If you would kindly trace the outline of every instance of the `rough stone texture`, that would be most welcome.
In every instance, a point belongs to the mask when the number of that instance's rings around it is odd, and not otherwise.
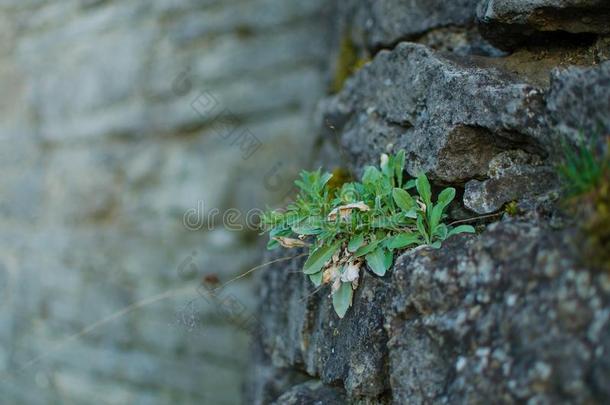
[[[608,309],[610,294],[608,274],[582,269],[571,260],[573,245],[568,232],[560,233],[529,223],[510,222],[493,225],[477,238],[456,237],[439,251],[426,250],[404,254],[399,260],[392,276],[392,284],[397,290],[392,296],[387,320],[393,395],[401,403],[445,402],[454,403],[480,403],[492,398],[500,404],[531,400],[540,403],[605,403],[609,398],[601,378],[607,380],[610,376],[607,366],[610,356],[608,349],[610,322]]]
[[[263,0],[234,1],[214,0],[2,0],[0,6],[0,286],[0,402],[8,404],[91,403],[118,404],[233,404],[241,402],[250,333],[242,324],[255,312],[250,280],[233,284],[218,300],[204,299],[195,290],[203,276],[214,272],[223,282],[256,264],[260,252],[250,236],[218,225],[228,208],[246,210],[279,201],[290,191],[296,170],[307,164],[313,140],[309,115],[323,91],[326,60],[325,1]],[[240,144],[223,132],[232,124],[213,120],[216,114],[199,114],[191,105],[205,91],[219,103],[214,112],[229,111],[239,132],[248,129],[263,145],[247,160]],[[71,335],[133,304],[169,291],[173,294],[140,307],[70,340]],[[212,229],[207,229],[205,214],[220,210]],[[191,230],[184,226],[183,215],[190,213]],[[271,172],[275,164],[282,164],[281,177]]]
[[[280,405],[299,405],[303,404],[320,405],[344,405],[346,400],[344,393],[339,389],[327,386],[318,381],[313,381],[298,385],[281,395],[273,404]]]
[[[443,52],[450,52],[457,55],[464,56],[470,55],[491,56],[496,57],[504,55],[502,51],[494,47],[482,37],[478,29],[473,26],[456,26],[452,26],[435,29],[427,32],[417,38],[417,43],[423,44],[435,50]]]
[[[517,403],[530,400],[539,403],[606,403],[610,398],[605,382],[610,378],[610,275],[581,268],[573,260],[573,244],[570,233],[554,231],[542,224],[513,220],[492,225],[481,236],[455,236],[439,250],[419,248],[399,256],[391,274],[381,279],[367,274],[354,300],[354,305],[342,321],[332,312],[326,288],[312,296],[312,288],[297,271],[303,261],[293,261],[287,266],[275,266],[263,277],[262,341],[274,364],[303,371],[328,383],[344,387],[351,401],[370,400],[409,404],[428,403],[484,403],[492,398],[499,403]],[[343,364],[341,372],[337,372],[337,364]]]
[[[610,76],[610,61],[606,61],[595,67],[570,67],[553,71],[551,77],[551,87],[547,101],[551,119],[556,128],[573,139],[577,139],[580,133],[603,135],[610,132]]]
[[[261,365],[261,373],[251,373],[248,396],[258,404],[301,393],[303,374],[345,394],[347,403],[446,404],[527,403],[532,404],[609,403],[610,394],[610,274],[586,266],[576,224],[558,211],[558,184],[554,166],[560,158],[560,141],[610,133],[610,55],[605,6],[600,1],[480,1],[479,16],[490,10],[494,17],[481,23],[484,37],[513,52],[501,52],[485,41],[471,24],[474,1],[451,13],[456,2],[342,2],[338,9],[339,36],[348,32],[360,55],[373,55],[372,60],[355,72],[335,96],[322,100],[316,113],[320,128],[320,160],[332,168],[344,163],[358,178],[365,165],[377,163],[381,152],[407,151],[407,173],[413,176],[426,170],[435,188],[449,184],[458,188],[459,202],[450,208],[451,221],[500,211],[506,202],[517,201],[511,216],[488,215],[478,234],[451,237],[438,251],[423,246],[397,255],[393,268],[383,279],[364,272],[361,285],[345,318],[340,320],[332,310],[328,285],[317,292],[300,272],[304,258],[271,266],[260,279],[261,323],[254,366]]]
[[[345,29],[356,43],[372,50],[391,46],[402,40],[415,37],[433,29],[448,26],[468,25],[474,23],[477,0],[457,0],[450,2],[439,0],[347,0],[338,3],[338,15],[344,19]]]
[[[327,384],[342,383],[351,397],[377,397],[383,394],[388,376],[385,372],[383,359],[387,354],[383,342],[387,340],[382,321],[381,304],[386,298],[383,280],[372,277],[364,277],[349,315],[341,322],[334,314],[330,301],[324,297],[329,294],[326,288],[316,293],[309,281],[300,273],[304,259],[291,261],[289,266],[279,264],[271,267],[266,271],[261,283],[263,303],[260,309],[263,332],[262,346],[274,366],[288,368],[298,365],[308,374],[318,376]]]
[[[484,181],[472,180],[466,183],[463,200],[465,207],[479,214],[487,214],[497,211],[507,202],[519,200],[527,200],[559,188],[557,176],[554,168],[550,166],[545,166],[537,156],[529,155],[519,150],[503,152],[494,157],[490,162],[487,174],[488,179]]]
[[[326,121],[339,131],[343,148],[350,156],[350,167],[356,171],[362,169],[363,165],[376,162],[380,154],[388,149],[405,149],[407,153],[407,170],[412,176],[424,170],[435,180],[448,183],[457,183],[486,175],[489,162],[497,153],[507,149],[522,148],[533,153],[542,153],[541,144],[548,143],[544,110],[543,90],[496,70],[477,66],[465,60],[451,60],[421,45],[401,43],[392,51],[383,51],[350,80],[342,92],[328,104]]]
[[[518,45],[529,37],[538,33],[558,31],[576,34],[588,33],[599,34],[610,34],[610,4],[605,0],[537,0],[533,1],[515,0],[482,0],[477,7],[477,16],[484,36],[498,46],[510,49]]]
[[[550,88],[543,87],[539,80],[506,72],[507,66],[484,58],[469,59],[436,52],[422,45],[401,42],[393,51],[383,51],[349,80],[342,92],[321,106],[321,121],[333,131],[323,136],[339,136],[348,166],[358,175],[365,164],[375,164],[381,153],[403,149],[407,151],[407,170],[413,177],[422,170],[439,183],[461,184],[470,182],[467,190],[468,206],[476,212],[485,213],[496,210],[504,203],[518,197],[528,197],[553,189],[552,162],[557,159],[561,136],[574,138],[584,130],[587,137],[610,132],[608,101],[610,97],[610,61],[586,68],[549,69]],[[536,161],[536,168],[515,169],[512,173],[495,174],[491,163],[507,153],[525,155],[526,160]]]

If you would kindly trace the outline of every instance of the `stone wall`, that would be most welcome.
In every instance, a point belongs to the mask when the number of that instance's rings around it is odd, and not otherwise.
[[[366,164],[377,164],[380,154],[406,150],[408,175],[426,171],[434,186],[456,186],[460,201],[450,208],[453,221],[486,214],[477,223],[478,235],[449,238],[440,250],[422,247],[400,253],[389,273],[381,278],[365,271],[351,307],[343,320],[335,316],[327,288],[317,292],[300,270],[303,260],[275,265],[260,278],[261,324],[248,391],[253,403],[387,403],[406,404],[523,403],[540,404],[610,402],[610,274],[591,264],[579,235],[579,220],[565,215],[558,199],[560,189],[555,168],[562,142],[597,135],[603,140],[610,130],[610,40],[608,36],[610,7],[606,1],[549,1],[491,0],[437,1],[341,1],[336,16],[334,64],[336,71],[352,73],[337,94],[321,101],[318,110],[322,162],[335,164],[339,159],[357,177]],[[513,209],[504,213],[505,204],[513,202]]]
[[[326,65],[325,1],[247,0],[4,0],[0,9],[0,282],[0,402],[20,404],[55,403],[161,404],[176,403],[239,404],[249,335],[244,323],[253,311],[250,281],[234,282],[217,301],[203,299],[196,290],[201,278],[227,280],[256,263],[260,250],[253,242],[252,233],[231,231],[217,225],[213,230],[202,229],[205,214],[211,210],[260,208],[283,198],[291,190],[291,175],[309,161],[312,142],[310,118],[315,101],[324,93]],[[270,178],[280,168],[283,176]],[[182,222],[186,212],[189,228]]]

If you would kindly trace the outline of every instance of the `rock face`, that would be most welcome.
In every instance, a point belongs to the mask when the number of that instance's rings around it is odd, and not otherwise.
[[[366,276],[350,311],[357,322],[349,325],[338,321],[329,301],[323,298],[328,292],[324,290],[315,293],[310,283],[300,272],[304,260],[294,260],[287,266],[275,266],[269,269],[261,283],[262,289],[261,325],[263,331],[261,340],[264,352],[268,354],[274,366],[288,369],[298,364],[307,374],[319,376],[324,383],[331,384],[341,382],[351,397],[377,397],[387,389],[386,383],[388,376],[385,370],[386,346],[387,336],[383,326],[382,306],[387,299],[387,290],[384,280]]]
[[[342,149],[347,156],[348,166],[358,175],[366,164],[375,164],[381,153],[404,149],[407,153],[407,170],[412,177],[423,171],[440,184],[466,184],[465,204],[476,213],[488,213],[500,209],[503,204],[519,197],[531,197],[557,187],[552,165],[557,159],[562,139],[577,139],[582,130],[591,135],[609,132],[610,60],[591,67],[554,68],[549,71],[550,88],[531,83],[527,75],[519,76],[492,65],[484,58],[469,58],[436,52],[421,44],[401,43],[391,51],[383,51],[349,80],[341,93],[325,102],[323,122],[339,134]]]
[[[433,179],[448,183],[459,183],[474,177],[485,176],[489,162],[498,152],[514,148],[521,148],[535,154],[543,154],[542,144],[553,142],[545,138],[547,134],[542,90],[496,70],[482,68],[466,60],[450,59],[421,45],[401,42],[393,51],[383,51],[370,63],[365,66],[330,104],[326,121],[342,132],[342,146],[351,157],[351,168],[357,172],[363,165],[376,162],[378,156],[390,148],[407,150],[407,171],[412,175],[425,170]]]
[[[550,120],[555,128],[573,139],[584,134],[590,133],[602,135],[610,130],[610,89],[610,61],[606,61],[595,67],[571,67],[564,69],[558,69],[552,72],[551,79],[551,86],[547,100]]]
[[[274,403],[278,405],[299,405],[303,404],[322,405],[341,405],[345,404],[346,398],[344,393],[339,389],[326,386],[318,381],[313,381],[295,386],[278,398]]]
[[[610,323],[608,308],[610,293],[607,274],[593,273],[578,267],[570,258],[570,240],[563,235],[528,223],[509,222],[493,225],[477,238],[466,241],[455,238],[440,251],[422,251],[404,254],[397,263],[391,281],[394,288],[386,322],[389,337],[391,381],[394,400],[400,403],[446,402],[451,403],[480,403],[492,398],[501,403],[511,403],[530,399],[542,403],[604,403],[610,399],[602,381],[608,378]]]
[[[261,322],[254,365],[265,365],[249,382],[250,399],[258,403],[293,401],[295,396],[307,397],[316,390],[302,382],[312,378],[345,396],[347,403],[445,404],[516,403],[562,404],[575,403],[605,404],[610,400],[610,274],[585,266],[575,225],[561,215],[556,205],[559,186],[556,168],[563,142],[610,133],[610,42],[607,35],[607,3],[599,1],[487,1],[471,2],[342,2],[337,17],[359,50],[375,56],[348,79],[340,92],[321,101],[318,111],[322,149],[321,161],[337,165],[338,157],[358,178],[366,164],[377,164],[380,153],[406,150],[409,175],[427,172],[435,186],[456,186],[460,202],[453,207],[454,219],[484,214],[490,219],[477,235],[452,237],[438,251],[423,246],[400,254],[391,270],[383,279],[366,272],[347,315],[341,320],[334,314],[327,287],[317,291],[300,272],[304,259],[274,265],[260,278]],[[485,42],[472,22],[476,11],[482,35],[506,53]],[[506,204],[515,201],[506,210],[516,217],[501,213]]]
[[[481,403],[492,398],[501,403],[513,403],[533,399],[540,403],[603,403],[610,400],[606,382],[610,375],[610,278],[607,274],[588,271],[574,263],[569,233],[556,232],[542,225],[512,220],[490,226],[482,235],[453,237],[439,250],[419,248],[399,256],[391,275],[381,278],[366,274],[346,317],[340,321],[333,312],[326,288],[317,293],[298,271],[303,262],[294,260],[289,266],[273,266],[262,279],[261,331],[264,351],[275,366],[295,369],[319,378],[325,384],[342,387],[351,401],[374,401],[410,404],[427,403]]]
[[[477,17],[481,25],[483,34],[496,45],[510,49],[527,39],[527,37],[543,32],[547,33],[559,31],[575,34],[610,34],[610,4],[605,0],[537,0],[533,1],[517,0],[482,0],[479,4],[477,10]]]
[[[339,15],[343,20],[347,32],[356,43],[371,49],[377,49],[389,46],[401,40],[415,37],[433,29],[452,25],[457,26],[472,24],[475,19],[475,9],[478,0],[456,0],[449,3],[442,0],[415,0],[411,1],[399,0],[347,0],[338,3]]]
[[[530,199],[536,196],[552,190],[557,183],[557,176],[553,167],[543,165],[538,157],[530,155],[520,150],[515,150],[507,152],[503,152],[494,157],[488,164],[487,180],[481,181],[475,179],[468,182],[465,187],[464,202],[465,207],[479,214],[488,214],[499,210],[506,203],[517,200]]]

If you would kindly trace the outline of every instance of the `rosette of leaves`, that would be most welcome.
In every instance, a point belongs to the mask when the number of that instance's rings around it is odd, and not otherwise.
[[[453,235],[466,232],[473,233],[474,227],[467,225],[452,227],[442,222],[446,217],[445,210],[455,197],[455,188],[445,188],[433,202],[430,184],[425,174],[420,174],[416,179],[404,180],[405,152],[401,151],[394,156],[382,155],[379,168],[371,166],[366,167],[360,182],[350,182],[331,192],[327,184],[333,175],[318,170],[311,172],[303,171],[295,183],[300,191],[295,201],[281,211],[268,211],[262,218],[263,229],[269,232],[270,238],[267,248],[271,249],[281,246],[288,248],[305,247],[309,249],[309,256],[302,269],[316,287],[330,283],[333,306],[338,316],[342,318],[352,303],[354,292],[357,288],[360,274],[365,265],[375,275],[383,277],[392,265],[395,251],[411,247],[427,245],[433,248],[440,248],[443,241]]]

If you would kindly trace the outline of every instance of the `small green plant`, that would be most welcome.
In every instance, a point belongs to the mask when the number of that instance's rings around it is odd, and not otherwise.
[[[521,211],[517,202],[518,201],[511,201],[504,205],[504,212],[508,215],[512,217],[517,216],[521,213]]]
[[[564,141],[562,145],[563,153],[563,158],[557,169],[565,189],[569,196],[576,196],[585,194],[598,188],[610,171],[610,155],[608,152],[608,141],[601,149],[597,137],[593,137],[586,141],[582,135],[575,146],[570,145]]]
[[[473,233],[474,227],[467,225],[451,227],[443,223],[445,209],[455,197],[455,188],[445,188],[433,203],[430,184],[424,173],[414,179],[403,181],[405,155],[402,151],[394,156],[382,155],[380,168],[369,166],[365,168],[361,182],[349,182],[332,191],[328,185],[332,175],[319,170],[311,172],[303,171],[295,183],[300,191],[295,201],[282,211],[268,211],[262,218],[263,229],[270,233],[269,250],[281,246],[288,248],[309,247],[309,256],[304,265],[303,271],[315,285],[330,284],[333,306],[339,317],[343,317],[352,303],[353,291],[357,288],[361,268],[365,263],[375,275],[384,276],[393,263],[393,251],[413,246],[427,245],[437,249],[448,236],[464,232]]]
[[[598,136],[591,136],[586,140],[582,135],[574,147],[563,142],[563,161],[558,167],[558,171],[568,198],[566,206],[570,209],[573,217],[577,218],[580,231],[578,243],[584,262],[588,265],[610,271],[610,135],[606,135],[602,142]]]

